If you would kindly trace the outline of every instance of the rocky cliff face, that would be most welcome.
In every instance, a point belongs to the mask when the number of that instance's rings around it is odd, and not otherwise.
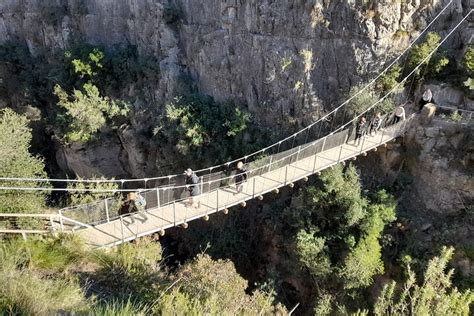
[[[218,100],[233,99],[242,102],[262,121],[272,125],[285,124],[290,120],[304,125],[335,104],[350,87],[374,75],[391,56],[405,47],[409,40],[431,20],[444,4],[434,0],[399,1],[383,0],[373,2],[313,0],[302,1],[220,0],[197,1],[191,0],[161,1],[139,0],[5,0],[0,3],[0,43],[11,40],[25,42],[33,53],[41,48],[67,48],[74,40],[111,47],[117,44],[135,44],[140,54],[156,56],[160,61],[160,78],[149,101],[161,105],[176,94],[184,78],[194,83],[199,92],[213,96]],[[91,148],[63,148],[58,152],[63,167],[83,176],[88,176],[93,171],[108,175],[127,173],[132,176],[139,176],[143,171],[144,161],[151,158],[142,156],[146,149],[138,149],[139,155],[126,148],[140,148],[140,144],[127,134],[118,136],[123,141],[111,141],[111,150],[101,153]],[[459,0],[455,0],[445,16],[434,25],[437,30],[447,27],[469,9]],[[90,156],[100,157],[91,161]],[[464,32],[461,39],[470,34]]]

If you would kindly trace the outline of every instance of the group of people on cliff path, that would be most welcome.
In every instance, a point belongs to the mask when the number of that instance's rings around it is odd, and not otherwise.
[[[201,194],[200,182],[199,178],[196,174],[192,169],[188,168],[184,173],[185,177],[185,182],[187,189],[189,193],[188,204],[189,205],[195,208],[200,208],[200,201],[195,198]],[[234,194],[238,194],[242,192],[245,183],[248,177],[248,172],[243,162],[239,161],[236,166],[234,178],[235,184],[235,190],[236,190]]]
[[[368,123],[367,119],[363,115],[356,124],[355,130],[355,134],[354,145],[357,146],[359,145],[362,138],[366,133],[372,135],[377,132],[381,128],[382,122],[381,112],[376,112],[372,117]],[[404,105],[399,105],[394,111],[391,120],[389,120],[387,125],[394,124],[406,119],[406,113]],[[418,111],[420,112],[425,105],[432,102],[432,93],[430,89],[426,89],[420,99]]]

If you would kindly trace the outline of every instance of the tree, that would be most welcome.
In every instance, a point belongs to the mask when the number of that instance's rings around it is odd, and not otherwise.
[[[396,219],[395,213],[396,203],[393,197],[383,190],[376,193],[372,201],[367,205],[367,216],[364,217],[360,226],[362,236],[356,246],[346,257],[340,273],[341,277],[344,281],[344,287],[349,289],[352,288],[366,287],[372,284],[374,275],[383,273],[384,269],[382,258],[382,248],[379,241],[386,224],[391,222]]]
[[[17,114],[11,109],[7,108],[0,111],[0,177],[7,177],[32,178],[47,178],[47,174],[44,170],[44,163],[42,158],[30,154],[29,150],[32,137],[31,130],[28,126],[28,120],[25,116]],[[0,213],[36,213],[40,212],[44,209],[47,192],[43,191],[22,191],[9,190],[1,192],[0,205]],[[48,183],[32,181],[28,182],[23,182],[3,181],[0,185],[10,187],[48,187]]]
[[[246,129],[250,119],[250,114],[240,109],[234,104],[230,102],[218,104],[210,97],[202,96],[191,96],[187,97],[176,97],[166,105],[165,115],[161,119],[158,126],[154,129],[154,134],[163,138],[170,142],[176,143],[178,151],[184,155],[208,145],[210,145],[207,150],[214,148],[216,151],[220,151],[221,155],[229,150],[227,147],[231,147],[230,140],[240,134]]]
[[[221,315],[235,315],[239,314],[250,315],[268,314],[277,310],[284,311],[282,305],[274,305],[272,296],[257,290],[251,294],[246,294],[247,282],[237,273],[233,264],[227,260],[220,260],[214,261],[207,255],[200,254],[192,262],[184,266],[177,272],[175,289],[168,294],[165,294],[155,309],[160,314],[166,315],[171,314],[198,314]]]
[[[296,251],[298,255],[300,263],[309,270],[310,273],[315,277],[324,277],[328,275],[331,271],[330,261],[325,252],[325,239],[320,237],[316,237],[314,230],[308,233],[304,230],[300,230],[297,235],[296,240]]]
[[[70,203],[67,205],[79,205],[89,203],[100,200],[113,197],[115,193],[111,192],[101,192],[97,193],[80,191],[86,189],[97,190],[115,190],[119,188],[118,184],[114,182],[100,182],[100,180],[107,180],[103,177],[98,178],[96,177],[92,177],[91,180],[97,180],[97,182],[68,182],[67,188],[69,191],[69,197]],[[78,180],[83,180],[79,176]],[[74,191],[75,189],[79,191]]]
[[[352,117],[362,113],[368,109],[375,104],[375,105],[369,113],[380,112],[383,114],[389,113],[393,111],[395,107],[394,103],[392,99],[388,97],[383,100],[379,102],[380,98],[374,90],[368,89],[361,91],[364,87],[363,85],[358,85],[352,87],[349,93],[348,97],[353,98],[348,105],[349,115]],[[382,78],[382,85],[385,90],[385,86],[395,85],[396,79],[396,73],[387,73],[386,76]],[[393,71],[397,71],[396,69]]]
[[[401,74],[402,69],[400,65],[396,64],[390,68],[381,78],[381,83],[380,83],[383,93],[386,93],[390,91],[398,84],[398,80]]]
[[[122,102],[117,102],[101,96],[97,87],[90,83],[83,84],[83,91],[79,90],[74,90],[72,96],[69,96],[59,85],[55,85],[54,92],[59,100],[58,105],[64,109],[66,113],[58,115],[58,120],[62,126],[63,140],[70,142],[86,142],[90,140],[97,131],[103,127],[108,120],[118,116],[124,116],[128,113],[129,109],[128,105]]]
[[[411,53],[408,59],[408,68],[407,73],[414,69],[419,64],[426,65],[432,75],[436,75],[440,73],[449,62],[449,59],[444,56],[444,54],[439,53],[433,54],[431,58],[425,59],[435,50],[439,43],[441,38],[436,32],[429,32],[426,37],[424,42],[413,46]],[[422,67],[419,67],[415,74],[420,77],[420,71]]]
[[[452,279],[453,270],[445,272],[447,265],[453,254],[454,248],[444,246],[439,257],[435,257],[429,261],[425,274],[423,283],[418,286],[414,272],[408,267],[408,278],[399,294],[395,295],[397,285],[394,281],[384,287],[374,307],[374,315],[402,315],[406,314],[413,315],[470,315],[470,306],[474,301],[474,294],[469,290],[461,293],[456,287],[452,288],[451,277]]]

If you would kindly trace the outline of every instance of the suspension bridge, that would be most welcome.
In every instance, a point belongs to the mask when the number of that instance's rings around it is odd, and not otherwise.
[[[129,214],[121,214],[122,197],[104,199],[88,204],[65,208],[54,214],[0,214],[0,218],[9,219],[38,219],[47,220],[46,228],[36,229],[0,229],[0,233],[73,233],[78,235],[93,247],[111,247],[147,235],[155,233],[164,234],[166,229],[178,226],[187,227],[189,222],[201,218],[208,220],[210,215],[217,212],[227,213],[230,207],[238,205],[245,206],[247,201],[254,199],[263,199],[265,194],[278,191],[285,186],[293,187],[296,181],[307,180],[310,175],[316,174],[339,163],[362,156],[404,134],[412,122],[418,118],[414,115],[397,123],[393,123],[390,115],[383,116],[381,128],[373,133],[366,133],[356,144],[354,126],[363,116],[373,113],[377,106],[397,90],[425,64],[436,51],[467,18],[471,14],[472,10],[454,27],[432,51],[397,84],[376,102],[367,106],[362,113],[354,114],[348,105],[352,99],[372,85],[398,61],[452,2],[451,0],[435,18],[405,50],[373,80],[355,95],[315,122],[292,135],[256,152],[223,164],[195,171],[199,177],[200,194],[197,198],[201,205],[196,208],[187,203],[188,185],[184,184],[184,175],[177,174],[160,177],[140,179],[77,180],[61,179],[50,179],[0,178],[0,190],[19,191],[66,191],[106,193],[116,193],[138,191],[145,197],[146,207],[140,211]],[[55,182],[100,183],[116,183],[120,187],[115,189],[92,189],[88,188],[74,189],[40,186],[35,184]],[[243,184],[243,191],[237,192],[235,188],[235,167],[240,160],[246,164],[248,178]],[[18,187],[17,183],[26,183]]]

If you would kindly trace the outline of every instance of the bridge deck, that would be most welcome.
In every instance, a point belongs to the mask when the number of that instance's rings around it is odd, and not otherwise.
[[[201,195],[197,198],[201,205],[198,209],[187,205],[186,201],[180,201],[157,208],[129,215],[87,228],[80,229],[76,231],[88,244],[94,247],[106,247],[116,245],[155,232],[179,225],[238,204],[266,193],[329,167],[341,161],[349,159],[389,141],[398,135],[392,132],[386,131],[367,137],[357,147],[353,144],[344,144],[321,152],[317,154],[271,170],[259,176],[251,177],[243,186],[242,193],[236,193],[235,187],[223,187]]]

